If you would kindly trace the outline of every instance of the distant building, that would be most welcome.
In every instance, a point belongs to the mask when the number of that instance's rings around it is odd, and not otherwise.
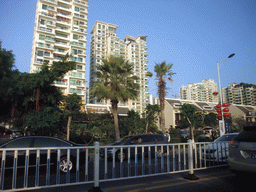
[[[217,83],[210,79],[208,80],[203,78],[202,83],[190,83],[186,86],[182,86],[180,89],[180,98],[184,100],[204,101],[207,102],[216,102],[218,101],[218,97],[213,95],[213,92],[217,91]]]
[[[256,106],[256,85],[245,84],[243,83],[239,84],[233,83],[234,84],[229,84],[229,86],[227,87],[222,89],[223,98],[224,102],[231,104],[245,105]]]
[[[35,19],[33,42],[30,69],[30,73],[35,73],[40,71],[44,61],[48,61],[50,66],[54,62],[60,61],[67,54],[72,54],[71,60],[77,62],[76,69],[69,72],[60,80],[54,82],[54,85],[59,88],[64,95],[75,93],[82,97],[83,103],[85,100],[85,88],[86,84],[85,73],[86,69],[85,68],[86,63],[85,59],[86,55],[86,47],[88,4],[88,0],[72,1],[74,0],[37,0],[37,5]]]
[[[119,39],[116,35],[117,25],[96,21],[93,28],[91,32],[92,36],[91,41],[90,64],[90,88],[94,87],[92,83],[98,80],[94,74],[97,70],[96,66],[103,64],[102,59],[106,59],[109,55],[120,56],[124,56],[124,58],[134,65],[133,74],[139,77],[139,80],[135,81],[140,85],[140,94],[137,100],[133,101],[129,101],[122,105],[126,105],[130,108],[141,114],[149,103],[148,83],[147,72],[147,54],[146,35],[141,35],[135,38],[136,37],[127,36],[123,39]],[[90,102],[95,104],[99,103],[94,98],[90,98]],[[108,104],[105,100],[100,104]]]

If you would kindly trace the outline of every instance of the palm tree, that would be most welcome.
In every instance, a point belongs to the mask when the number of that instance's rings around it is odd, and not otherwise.
[[[116,57],[112,55],[106,59],[102,59],[103,63],[102,65],[97,66],[97,71],[95,74],[99,81],[93,82],[93,87],[90,91],[92,97],[96,97],[98,101],[102,100],[102,99],[111,101],[114,119],[115,132],[117,140],[120,139],[120,135],[118,122],[118,118],[117,111],[119,102],[126,102],[130,99],[135,100],[139,94],[139,85],[134,82],[139,78],[133,75],[133,65],[127,61],[121,56]]]
[[[173,65],[174,64],[166,64],[166,61],[161,62],[163,63],[156,64],[154,70],[156,73],[158,82],[157,83],[158,88],[158,92],[157,92],[159,96],[161,111],[161,129],[164,134],[165,128],[165,124],[164,107],[164,102],[166,94],[166,78],[172,82],[172,75],[176,74],[172,72],[171,73],[171,69]]]

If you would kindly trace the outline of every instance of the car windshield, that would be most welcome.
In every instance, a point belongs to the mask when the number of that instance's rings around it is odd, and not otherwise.
[[[122,138],[116,141],[115,143],[118,144],[123,144],[131,137],[125,137],[123,138]]]
[[[213,142],[219,142],[226,141],[230,141],[238,135],[235,134],[231,134],[233,135],[224,135],[220,137],[216,140]]]

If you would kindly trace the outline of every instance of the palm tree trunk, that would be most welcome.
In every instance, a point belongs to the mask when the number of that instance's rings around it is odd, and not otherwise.
[[[71,114],[68,118],[67,131],[67,139],[69,142],[70,132],[70,127],[72,118]]]
[[[110,101],[112,102],[112,107],[114,119],[114,123],[115,129],[116,140],[119,140],[120,138],[120,134],[118,122],[117,106],[117,104],[118,102],[115,100]]]

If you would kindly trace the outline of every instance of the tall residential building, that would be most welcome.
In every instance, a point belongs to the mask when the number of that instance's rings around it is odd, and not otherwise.
[[[96,21],[93,28],[91,32],[92,36],[91,41],[90,66],[90,89],[93,85],[93,82],[98,80],[94,75],[94,72],[96,72],[96,66],[102,64],[102,59],[106,59],[109,55],[120,56],[124,56],[128,60],[134,65],[134,74],[140,78],[137,82],[140,86],[140,95],[136,101],[128,101],[127,105],[132,109],[140,113],[142,113],[149,102],[148,84],[147,71],[147,54],[146,35],[142,35],[135,38],[130,36],[126,36],[123,40],[116,36],[117,25]],[[90,101],[92,103],[97,103],[92,97]]]
[[[232,83],[234,84],[229,84],[229,86],[225,88],[222,89],[223,98],[224,102],[235,104],[247,105],[256,106],[256,85],[251,85],[242,83],[240,84]]]
[[[88,0],[38,0],[37,3],[34,32],[30,69],[30,73],[40,72],[43,61],[49,61],[49,65],[51,65],[53,61],[60,61],[67,53],[72,55],[71,60],[77,62],[76,69],[67,73],[62,80],[54,83],[58,88],[60,88],[64,95],[75,93],[81,96],[84,101],[85,97],[85,86],[86,88],[85,70],[86,60],[85,62],[86,52],[87,21],[88,9]]]
[[[217,91],[217,83],[213,82],[215,81],[210,79],[208,80],[204,79],[203,78],[202,83],[190,83],[186,86],[182,86],[180,89],[180,98],[186,100],[202,101],[211,102],[216,102],[218,101],[218,97],[213,95],[213,92]]]

